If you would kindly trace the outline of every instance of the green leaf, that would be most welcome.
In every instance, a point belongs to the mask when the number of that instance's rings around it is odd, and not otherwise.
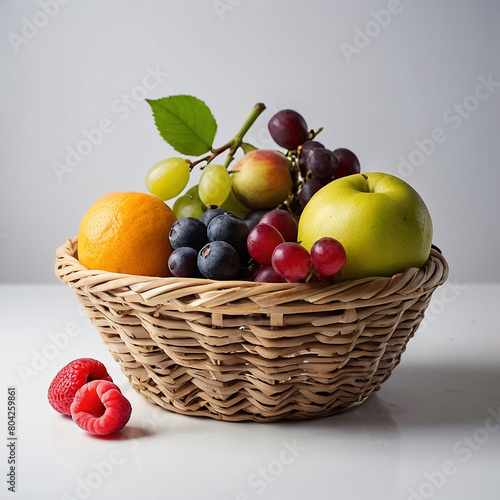
[[[199,156],[211,150],[217,128],[217,124],[211,111],[202,100],[188,95],[176,95],[154,100],[147,100],[152,109],[156,126],[162,138],[181,154],[192,156]]]

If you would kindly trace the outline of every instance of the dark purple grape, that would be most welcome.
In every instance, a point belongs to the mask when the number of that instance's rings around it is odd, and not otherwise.
[[[190,247],[198,251],[208,242],[207,229],[204,223],[200,219],[193,217],[183,217],[173,223],[169,235],[170,245],[175,249],[183,247]]]
[[[238,253],[229,243],[222,241],[213,241],[204,246],[197,255],[197,265],[200,271],[206,278],[216,280],[229,280],[238,278],[240,270],[240,259]]]
[[[257,209],[249,212],[245,217],[245,221],[250,231],[255,225],[257,225],[258,224],[263,215],[264,215],[270,210],[262,209]]]
[[[171,254],[168,260],[168,266],[172,275],[176,277],[196,277],[199,273],[197,263],[198,251],[190,247],[181,247],[174,250]]]
[[[325,148],[317,148],[312,151],[308,157],[308,162],[312,175],[321,179],[332,179],[339,166],[339,162],[337,158],[333,153],[333,152]]]
[[[344,148],[339,148],[333,151],[333,153],[338,159],[339,165],[335,174],[335,178],[338,178],[358,173],[360,173],[360,165],[359,161],[357,157],[353,152],[348,149]]]
[[[256,262],[252,260],[247,264],[249,265],[244,265],[240,267],[240,271],[238,277],[238,279],[246,281],[253,281],[253,277],[256,271],[260,266],[261,265]]]
[[[288,210],[295,216],[299,216],[301,213],[303,208],[298,198],[299,197],[294,197],[288,204]]]
[[[329,182],[315,177],[312,177],[307,181],[299,192],[298,195],[301,206],[303,209],[313,195]]]
[[[207,229],[208,238],[208,242],[223,241],[230,244],[239,252],[243,254],[246,250],[246,243],[249,232],[248,226],[244,220],[236,215],[228,212],[226,212],[213,218],[210,222]]]
[[[270,120],[268,126],[269,131],[274,141],[280,146],[289,150],[293,150],[297,149],[299,145],[303,144],[307,139],[309,134],[307,124],[303,117],[296,111],[289,109],[285,109],[276,113]]]
[[[317,141],[313,140],[309,140],[304,143],[300,149],[299,158],[299,168],[302,176],[305,178],[309,169],[308,161],[308,157],[310,153],[314,150],[318,148],[324,148],[323,144]]]

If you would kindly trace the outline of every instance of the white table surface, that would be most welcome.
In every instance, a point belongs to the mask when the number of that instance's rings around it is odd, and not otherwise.
[[[2,388],[0,400],[3,439],[1,499],[158,499],[385,499],[500,499],[500,285],[462,284],[450,280],[435,293],[425,319],[390,379],[362,405],[335,416],[309,421],[268,423],[234,423],[177,415],[157,407],[134,391],[100,340],[99,335],[86,318],[73,293],[62,282],[49,285],[0,285],[0,320],[2,340]],[[49,383],[61,367],[77,357],[93,357],[101,360],[134,408],[128,427],[112,438],[95,438],[81,430],[69,419],[58,414],[48,405],[46,394]],[[8,492],[7,388],[16,387],[16,494]]]

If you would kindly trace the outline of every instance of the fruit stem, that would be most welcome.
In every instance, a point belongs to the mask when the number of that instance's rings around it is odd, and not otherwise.
[[[267,107],[262,103],[257,103],[239,131],[234,137],[234,138],[225,144],[217,148],[211,150],[209,154],[194,161],[186,160],[188,163],[191,170],[197,165],[203,162],[208,164],[223,152],[229,149],[229,151],[224,167],[227,169],[229,165],[234,159],[234,155],[239,147],[242,145],[244,137],[257,118]]]
[[[245,135],[254,123],[258,117],[267,107],[262,103],[257,103],[254,107],[241,128],[230,142],[230,147],[229,152],[224,165],[226,169],[234,159],[234,155],[242,143]]]

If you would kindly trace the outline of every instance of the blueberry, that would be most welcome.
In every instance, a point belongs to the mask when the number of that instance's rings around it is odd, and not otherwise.
[[[198,254],[197,259],[197,264],[200,271],[206,278],[217,280],[229,280],[237,278],[240,270],[240,259],[238,253],[229,243],[222,241],[215,241],[209,243],[202,248]]]
[[[227,212],[213,218],[208,226],[207,233],[209,242],[222,241],[228,243],[236,249],[241,254],[245,253],[249,231],[248,227],[245,221],[241,218],[231,213]]]
[[[197,264],[198,251],[190,247],[180,247],[172,252],[168,260],[168,266],[172,275],[176,277],[195,277],[199,275]]]
[[[203,214],[201,219],[205,224],[208,227],[212,219],[219,215],[225,214],[226,213],[233,213],[223,208],[210,208],[212,209],[207,209],[207,211]]]
[[[174,222],[170,231],[169,238],[171,246],[175,249],[183,247],[190,247],[198,251],[208,242],[207,233],[207,229],[204,223],[200,219],[193,217],[183,217]]]

